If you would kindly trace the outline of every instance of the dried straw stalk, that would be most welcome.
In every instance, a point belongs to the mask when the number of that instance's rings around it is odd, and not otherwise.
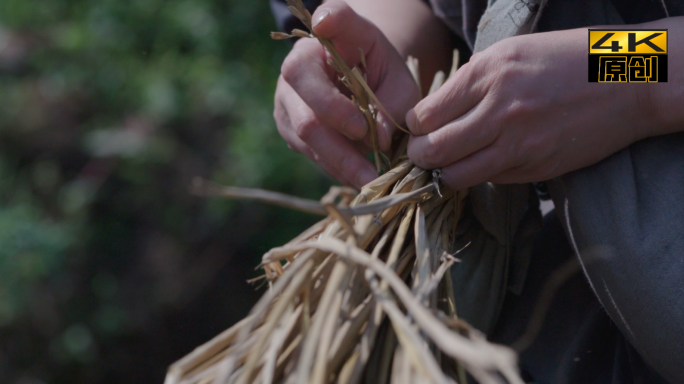
[[[412,164],[406,157],[407,135],[396,141],[390,157],[378,150],[376,124],[378,110],[385,111],[367,84],[361,68],[349,68],[330,41],[316,36],[311,27],[311,16],[299,0],[288,0],[290,10],[312,33],[296,30],[290,34],[272,33],[278,39],[294,36],[318,39],[332,55],[330,65],[338,71],[369,124],[377,169],[390,169],[357,193],[349,188],[334,187],[318,202],[265,191],[223,187],[199,180],[194,187],[195,194],[254,199],[328,216],[284,246],[273,249],[264,255],[262,263],[270,288],[253,308],[249,316],[171,366],[165,384],[246,383],[322,384],[381,383],[466,383],[466,371],[480,383],[522,383],[517,372],[517,359],[513,350],[487,342],[484,336],[457,318],[449,267],[458,260],[450,254],[467,191],[439,190],[439,171],[428,172]],[[436,91],[446,79],[440,71],[429,90]],[[409,58],[408,66],[419,84],[417,61]],[[361,52],[362,68],[366,64]]]

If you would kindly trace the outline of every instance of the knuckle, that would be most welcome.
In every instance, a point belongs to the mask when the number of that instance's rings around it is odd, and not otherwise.
[[[532,116],[540,109],[537,105],[537,102],[528,98],[524,99],[519,97],[511,99],[510,100],[506,109],[505,107],[505,112],[509,120],[520,120],[525,121],[525,119],[530,120],[526,117]]]
[[[492,56],[486,58],[488,62],[498,65],[514,62],[518,62],[523,60],[525,51],[524,48],[524,44],[521,43],[519,38],[514,37],[512,38],[506,39],[495,44],[483,52],[488,54],[483,56]],[[485,57],[480,57],[481,59],[485,59]]]
[[[434,119],[435,112],[438,108],[432,104],[424,103],[418,106],[414,110],[415,114],[415,118],[413,120],[413,133],[419,135],[423,135],[427,134],[431,132],[430,128]]]
[[[297,153],[301,153],[302,152],[297,149],[297,148],[292,145],[288,143],[287,144],[288,149]]]
[[[287,114],[285,108],[280,100],[279,101],[276,95],[276,99],[274,103],[273,116],[276,122],[281,122],[286,119],[285,118]]]
[[[277,126],[280,126],[281,117],[280,116],[281,114],[278,106],[277,103],[273,111],[273,115],[272,115]]]
[[[504,44],[498,52],[500,57],[500,60],[505,63],[516,62],[521,61],[523,58],[522,52],[516,44]]]
[[[478,78],[491,75],[492,73],[496,73],[500,66],[498,51],[492,51],[491,47],[488,49],[477,53],[472,56],[467,63],[458,69],[468,75],[468,77]]]
[[[355,169],[356,167],[353,160],[350,156],[341,156],[333,159],[333,167],[341,173],[346,177],[350,175],[354,175],[356,171]]]
[[[282,107],[277,102],[273,112],[273,117],[276,124],[277,129],[281,136],[285,137],[284,132],[287,126],[287,121],[286,114]]]
[[[483,61],[483,57],[486,56],[485,52],[479,52],[474,54],[470,57],[470,58],[467,63],[463,64],[459,70],[471,70],[479,68],[481,68],[483,64],[487,63]]]
[[[476,139],[480,147],[481,148],[485,148],[496,144],[501,140],[502,134],[500,130],[495,127],[482,127],[477,131],[480,136]]]
[[[423,166],[429,169],[435,168],[443,165],[443,152],[440,147],[433,140],[428,140],[426,144],[423,148],[419,156]]]
[[[313,132],[317,129],[318,125],[318,121],[315,115],[311,114],[308,114],[301,117],[294,126],[294,130],[297,135],[302,141],[306,142],[310,139]]]
[[[298,74],[300,68],[305,59],[303,53],[298,50],[293,49],[290,53],[285,59],[281,67],[281,73],[286,82],[291,83],[295,80]]]

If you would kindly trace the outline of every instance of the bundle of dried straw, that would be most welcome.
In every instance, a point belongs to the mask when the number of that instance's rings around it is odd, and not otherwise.
[[[270,287],[246,318],[171,366],[165,384],[240,383],[463,383],[467,382],[467,372],[480,383],[523,383],[517,374],[516,355],[511,349],[489,343],[482,335],[457,317],[449,268],[457,259],[451,255],[456,227],[462,211],[467,191],[439,190],[439,171],[429,172],[413,165],[406,157],[407,135],[397,141],[389,158],[380,152],[377,145],[376,116],[382,106],[366,83],[362,70],[366,66],[361,52],[361,67],[348,68],[331,41],[316,36],[311,27],[311,16],[300,0],[288,0],[290,10],[311,32],[295,30],[291,34],[273,33],[275,39],[292,37],[318,38],[331,55],[330,65],[338,71],[367,120],[378,170],[390,169],[358,193],[348,188],[334,187],[318,202],[295,198],[271,192],[221,187],[200,180],[195,187],[196,193],[234,198],[251,198],[328,216],[284,246],[273,249],[264,255],[262,265]],[[445,80],[441,72],[435,78],[431,91],[436,90]],[[417,81],[417,62],[410,59],[408,64]]]

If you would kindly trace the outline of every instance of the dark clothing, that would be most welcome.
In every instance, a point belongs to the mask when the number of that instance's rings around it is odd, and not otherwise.
[[[668,383],[648,366],[625,338],[598,301],[581,270],[578,267],[570,279],[562,283],[554,295],[540,332],[529,348],[520,353],[520,366],[525,382],[539,384],[663,384]],[[489,337],[492,342],[508,345],[512,344],[524,334],[530,318],[538,303],[538,299],[550,276],[570,260],[577,261],[564,232],[555,210],[544,216],[544,229],[537,235],[524,287],[520,295],[509,292],[504,301],[498,322]]]
[[[678,0],[621,0],[591,1],[579,0],[573,1],[549,0],[545,5],[536,30],[540,32],[576,28],[592,25],[591,20],[598,15],[610,22],[607,24],[633,24],[656,20],[671,16],[684,15],[684,1]],[[470,48],[474,49],[480,23],[489,3],[495,4],[496,0],[430,0],[434,13],[443,20],[446,25],[466,42]],[[514,8],[518,9],[525,7],[534,9],[540,5],[540,0],[518,0]],[[621,18],[620,22],[609,19],[607,8],[614,8]]]
[[[284,0],[269,0],[272,12],[275,18],[276,23],[279,30],[285,32],[290,33],[294,28],[305,29],[300,21],[290,13]],[[309,12],[313,13],[315,10],[322,2],[321,0],[301,0]]]

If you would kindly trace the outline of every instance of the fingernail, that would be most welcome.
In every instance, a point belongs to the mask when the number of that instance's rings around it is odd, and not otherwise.
[[[365,137],[368,130],[366,120],[360,116],[357,115],[350,118],[344,123],[340,129],[343,134],[349,138],[353,140],[359,140]]]
[[[314,27],[315,27],[327,17],[330,13],[330,11],[328,10],[322,10],[324,11],[320,11],[316,12],[316,16],[314,17],[313,26]]]
[[[410,132],[415,135],[417,132],[418,125],[418,121],[417,116],[413,108],[407,112],[407,113],[405,118],[407,126]]]
[[[373,169],[362,169],[357,175],[356,179],[356,183],[359,187],[360,188],[364,186],[374,180],[378,177],[377,172]]]
[[[378,129],[377,129],[379,145],[382,151],[388,151],[390,148],[392,140],[392,134],[395,128],[391,123],[383,119],[378,125]]]

